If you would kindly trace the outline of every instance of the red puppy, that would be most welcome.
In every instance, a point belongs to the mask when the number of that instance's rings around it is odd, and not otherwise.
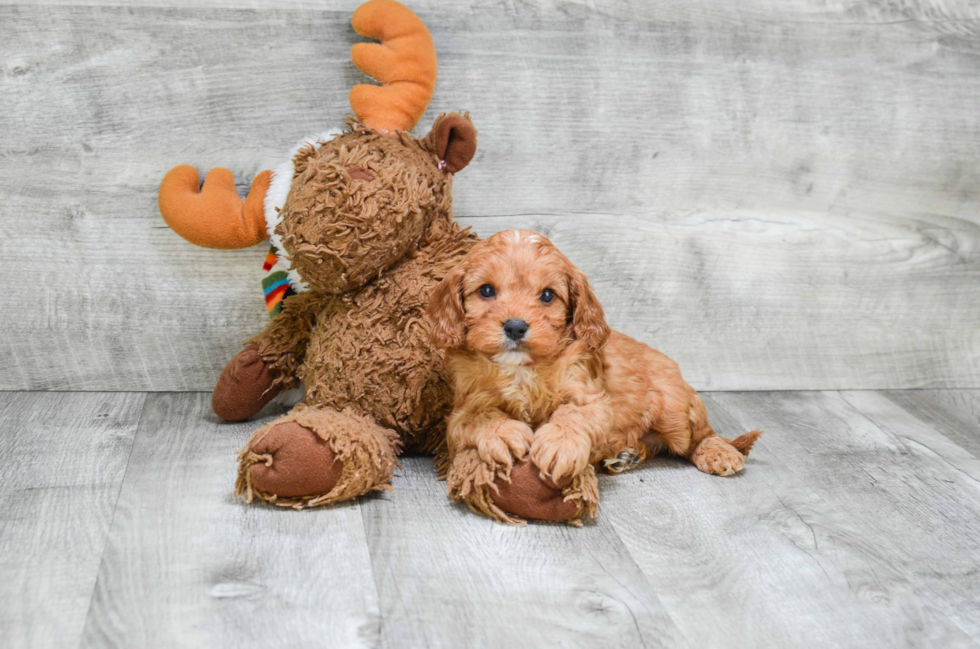
[[[745,457],[761,432],[756,430],[731,441],[716,435],[709,424],[702,400],[682,378],[677,364],[661,353],[608,327],[602,310],[585,277],[546,237],[529,231],[505,231],[477,244],[435,289],[428,310],[434,345],[448,349],[446,359],[455,390],[455,407],[448,423],[449,487],[452,497],[465,499],[472,508],[498,519],[517,522],[510,514],[549,519],[576,518],[595,511],[594,464],[614,473],[636,466],[648,456],[664,450],[688,459],[701,471],[726,477],[742,469]],[[542,485],[528,484],[528,476],[553,488],[564,485],[563,497],[543,508],[539,496],[515,494],[516,481],[511,485],[511,469],[520,476],[521,488],[541,494]]]

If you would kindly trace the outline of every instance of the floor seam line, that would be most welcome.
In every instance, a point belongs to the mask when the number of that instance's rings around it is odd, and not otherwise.
[[[102,578],[106,552],[114,525],[118,506],[129,472],[133,453],[141,431],[143,427],[144,416],[146,412],[146,403],[151,393],[144,392],[139,415],[130,450],[127,456],[126,465],[113,506],[112,514],[110,518],[100,555],[99,567],[90,594],[84,623],[78,641],[77,647],[81,649],[83,640],[90,621],[93,608],[95,594],[98,588],[99,583]]]

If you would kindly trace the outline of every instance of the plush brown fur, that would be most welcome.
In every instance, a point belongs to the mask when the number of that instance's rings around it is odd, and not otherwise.
[[[592,467],[608,461],[612,470],[633,466],[662,449],[687,458],[704,472],[727,476],[742,469],[744,458],[761,432],[754,431],[731,441],[717,436],[709,424],[701,398],[682,378],[677,365],[665,355],[618,332],[611,332],[585,276],[546,238],[530,231],[507,231],[477,244],[434,292],[429,309],[434,345],[448,349],[447,360],[456,394],[447,432],[451,493],[477,511],[505,522],[515,520],[495,496],[501,483],[509,481],[515,461],[529,459],[555,487],[573,481],[562,493],[583,499],[576,515],[595,514],[595,500],[581,482],[595,480]],[[506,337],[502,324],[511,319],[522,319],[529,325],[525,338],[516,342]],[[480,287],[492,286],[493,296],[482,296]],[[554,293],[551,302],[541,298],[546,288]]]
[[[475,150],[476,132],[466,115],[438,117],[431,135],[417,140],[404,133],[385,135],[353,122],[347,132],[320,146],[305,148],[294,158],[296,173],[277,228],[292,264],[312,290],[287,298],[281,312],[264,331],[245,343],[257,350],[279,389],[305,382],[305,405],[256,432],[240,455],[238,494],[294,507],[337,502],[388,484],[400,446],[436,452],[444,442],[445,418],[451,407],[451,393],[444,373],[442,352],[431,347],[425,311],[430,293],[478,239],[452,221],[451,175],[442,163],[447,153],[469,160]],[[264,393],[236,383],[236,377],[247,377],[232,360],[216,387],[230,394]],[[320,475],[290,445],[304,445],[320,455]],[[322,477],[338,459],[344,467],[334,484]],[[232,398],[222,393],[215,402],[227,403]],[[257,410],[245,408],[239,414],[249,416]],[[468,146],[468,151],[452,151],[453,146]],[[449,147],[438,149],[439,139]]]
[[[437,228],[451,221],[451,176],[438,168],[434,147],[401,131],[393,137],[353,125],[352,129],[323,146],[309,146],[299,151],[294,160],[295,175],[287,200],[281,212],[283,219],[277,229],[294,267],[307,283],[324,293],[341,294],[356,290],[406,256],[410,248],[430,243],[433,236],[441,238],[445,233],[435,230],[423,243],[422,236],[433,224]],[[458,116],[453,116],[440,118],[443,123]]]

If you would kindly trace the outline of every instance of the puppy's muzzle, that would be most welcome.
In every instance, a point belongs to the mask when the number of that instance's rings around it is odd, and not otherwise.
[[[526,321],[519,319],[508,319],[503,325],[503,330],[507,338],[511,341],[518,342],[524,339],[527,333],[529,326]]]

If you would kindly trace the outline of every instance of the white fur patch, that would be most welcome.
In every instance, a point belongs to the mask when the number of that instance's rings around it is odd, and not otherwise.
[[[503,231],[504,236],[509,236],[513,241],[515,243],[519,244],[526,241],[527,242],[535,244],[542,243],[542,237],[535,233],[524,232],[520,230],[514,229],[507,231]]]
[[[530,356],[525,352],[517,350],[507,350],[498,353],[493,356],[493,360],[496,364],[504,366],[520,366],[529,364],[531,360]]]
[[[507,384],[501,388],[501,395],[510,405],[518,415],[519,420],[530,421],[530,408],[532,401],[532,396],[537,390],[537,374],[529,356],[524,352],[513,350],[497,353],[493,358],[500,376],[506,380]]]
[[[308,145],[318,145],[329,141],[344,132],[337,128],[302,140],[290,151],[288,159],[273,170],[271,182],[264,200],[264,212],[266,223],[266,229],[272,244],[277,248],[280,260],[285,266],[289,267],[289,258],[282,244],[281,238],[274,231],[281,221],[281,211],[290,190],[295,169],[293,160],[300,149]],[[308,290],[308,287],[296,271],[288,268],[287,273],[293,289],[298,292]]]
[[[510,387],[522,394],[522,398],[517,400],[523,401],[526,400],[523,396],[529,387],[533,386],[537,379],[537,375],[533,367],[525,365],[511,365],[501,367],[501,373],[510,378]]]

